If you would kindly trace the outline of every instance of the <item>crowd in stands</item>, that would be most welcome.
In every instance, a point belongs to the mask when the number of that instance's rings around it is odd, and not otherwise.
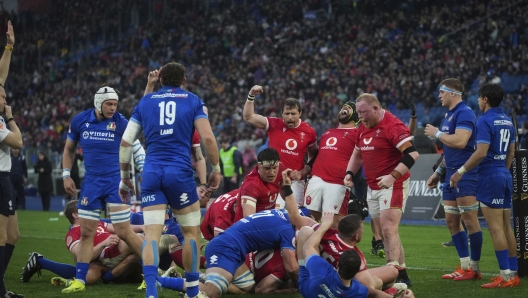
[[[522,116],[528,113],[528,34],[528,2],[515,0],[456,0],[362,1],[316,0],[267,1],[221,0],[202,1],[170,0],[162,1],[122,0],[112,1],[95,0],[91,1],[52,1],[48,11],[0,12],[0,24],[5,25],[8,19],[13,20],[17,41],[6,86],[7,96],[22,130],[26,147],[46,148],[62,153],[70,118],[82,110],[93,107],[93,95],[100,85],[105,82],[121,91],[119,109],[127,118],[143,94],[148,72],[170,61],[178,61],[187,67],[187,88],[201,97],[209,108],[210,120],[216,135],[241,142],[240,150],[256,150],[263,142],[266,132],[254,129],[242,120],[242,109],[248,92],[255,83],[264,86],[264,93],[255,101],[256,112],[265,115],[280,115],[280,102],[288,97],[299,98],[303,105],[303,119],[311,124],[319,135],[328,128],[337,124],[336,115],[342,103],[366,92],[375,94],[385,106],[406,122],[409,118],[407,103],[410,99],[418,104],[419,125],[430,123],[438,125],[445,113],[436,96],[437,85],[443,78],[454,77],[464,81],[467,91],[464,97],[472,97],[480,84],[487,81],[501,82],[511,88],[503,107]]]

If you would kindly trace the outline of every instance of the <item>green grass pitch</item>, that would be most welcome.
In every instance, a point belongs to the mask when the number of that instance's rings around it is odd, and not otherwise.
[[[481,289],[480,285],[486,282],[494,275],[498,273],[498,266],[488,231],[484,229],[484,243],[481,261],[481,269],[483,273],[483,279],[479,281],[473,281],[455,282],[451,280],[442,280],[440,275],[453,271],[454,267],[459,264],[458,257],[453,247],[442,247],[441,243],[449,240],[449,233],[446,227],[416,226],[403,226],[399,230],[405,248],[406,260],[409,275],[413,283],[412,289],[417,297],[524,297],[528,297],[528,278],[523,278],[521,287],[502,289]],[[17,245],[5,276],[5,283],[8,289],[23,294],[29,298],[66,297],[60,293],[61,288],[52,286],[49,281],[54,274],[44,270],[41,278],[34,276],[29,283],[22,283],[20,279],[21,268],[25,265],[30,252],[37,251],[51,260],[73,264],[71,255],[65,246],[64,237],[69,225],[67,219],[54,212],[30,211],[18,211],[21,237]],[[68,294],[75,297],[144,297],[144,292],[136,290],[138,284],[99,284],[87,287],[87,291],[83,293]],[[370,225],[365,225],[363,240],[359,245],[365,256],[370,267],[384,265],[384,260],[370,255],[370,241],[371,237]],[[160,297],[179,297],[179,293],[169,290],[165,290],[160,293]],[[302,297],[297,295],[273,295],[273,297]],[[59,217],[59,221],[48,221],[53,217]],[[246,297],[259,297],[265,295],[246,295]]]

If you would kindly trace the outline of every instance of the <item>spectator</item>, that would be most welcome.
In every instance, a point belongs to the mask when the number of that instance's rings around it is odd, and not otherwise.
[[[38,175],[38,191],[41,197],[43,210],[45,211],[49,211],[50,205],[51,194],[53,193],[54,187],[53,189],[52,170],[52,164],[44,153],[41,150],[38,154],[38,160],[35,166],[35,171]]]
[[[255,153],[254,149],[248,144],[249,145],[246,145],[243,152],[242,153],[242,164],[244,178],[257,164],[257,156]]]
[[[223,177],[223,183],[224,193],[227,193],[233,190],[238,188],[241,180],[242,170],[242,156],[240,152],[237,147],[231,145],[229,141],[225,138],[220,141],[221,148],[219,151],[221,172]]]
[[[522,135],[519,142],[520,144],[520,148],[523,149],[527,149],[528,151],[528,121],[526,121],[523,123],[522,130]]]

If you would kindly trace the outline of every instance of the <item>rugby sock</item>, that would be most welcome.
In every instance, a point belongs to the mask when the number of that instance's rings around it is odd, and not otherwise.
[[[198,262],[199,262],[198,257],[198,251],[195,239],[190,239],[191,255],[191,271],[186,273],[185,277],[186,285],[186,292],[189,297],[194,297],[198,295],[199,291],[199,281]]]
[[[44,269],[52,272],[63,278],[68,279],[70,279],[76,277],[76,267],[68,264],[59,263],[51,261],[43,257],[39,257],[37,258],[37,262],[43,270]]]
[[[3,296],[5,295],[7,291],[6,292],[4,281],[4,276],[5,270],[0,270],[0,295]],[[0,268],[4,268],[4,264],[5,260],[4,258],[5,254],[5,246],[0,246]]]
[[[469,257],[469,252],[466,232],[463,230],[459,232],[453,235],[452,234],[452,239],[459,256],[460,259]],[[469,261],[467,265],[468,267],[466,268],[461,268],[466,270],[468,269],[469,265]]]
[[[517,275],[518,265],[517,257],[515,256],[511,257],[508,257],[510,272],[511,270],[511,276],[513,277]]]
[[[109,271],[102,276],[103,281],[106,282],[110,282],[114,280],[115,278],[112,272],[112,270]]]
[[[76,268],[76,274],[75,279],[83,283],[84,284],[86,284],[86,277],[90,264],[88,263],[78,262]]]
[[[505,281],[509,280],[510,274],[509,265],[508,250],[506,249],[507,250],[495,251],[496,257],[498,261],[500,270],[500,275]]]
[[[165,277],[157,276],[157,280],[161,285],[162,287],[182,292],[185,283],[183,278],[179,278]]]
[[[14,245],[8,243],[7,242],[5,246],[4,259],[4,272],[7,268],[9,263],[15,247]]]
[[[470,247],[471,255],[471,260],[476,261],[480,261],[482,248],[483,240],[483,236],[482,231],[478,231],[478,232],[471,234],[469,234],[470,243],[471,243]],[[472,268],[474,271],[479,269],[478,267],[476,268]]]
[[[146,290],[146,297],[151,297],[149,296],[157,297],[156,280],[158,271],[158,267],[154,265],[144,265],[143,267],[144,279],[147,287]]]

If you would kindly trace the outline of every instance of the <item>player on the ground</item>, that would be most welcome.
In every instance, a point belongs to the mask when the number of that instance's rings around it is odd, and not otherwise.
[[[476,144],[476,117],[473,111],[461,100],[464,89],[462,82],[457,79],[449,78],[440,82],[439,95],[442,105],[449,108],[441,128],[437,128],[429,124],[426,125],[425,134],[431,137],[435,137],[444,144],[444,160],[427,182],[429,188],[436,188],[440,177],[445,171],[446,175],[442,197],[444,205],[447,226],[451,232],[451,236],[460,259],[460,264],[453,273],[442,275],[443,279],[452,279],[456,281],[476,279],[481,279],[479,268],[483,239],[478,217],[478,203],[476,199],[477,187],[477,167],[466,173],[456,187],[452,187],[448,182],[450,178],[469,158],[475,150]],[[468,243],[468,236],[460,221],[463,221],[469,233],[470,247]]]
[[[363,93],[356,101],[356,110],[362,125],[358,126],[356,146],[347,167],[344,184],[352,188],[354,175],[363,163],[369,189],[367,195],[370,214],[372,218],[381,229],[385,250],[387,264],[395,266],[399,271],[398,281],[410,285],[411,281],[407,275],[403,247],[398,232],[399,224],[409,192],[409,169],[413,166],[419,155],[412,143],[412,139],[409,130],[402,122],[389,112],[382,109],[378,99],[373,94]]]
[[[293,286],[293,284],[290,279],[284,266],[284,262],[280,250],[267,249],[267,250],[252,252],[247,254],[245,263],[254,276],[255,286],[254,291],[256,294],[285,293],[292,293],[297,291]]]
[[[323,133],[319,142],[319,151],[312,168],[311,175],[306,191],[304,205],[309,209],[316,220],[320,220],[322,210],[333,210],[335,215],[332,227],[337,228],[340,219],[347,214],[350,195],[350,189],[343,185],[343,173],[346,172],[346,166],[355,147],[356,135],[356,123],[358,120],[354,102],[346,102],[339,111],[338,118],[339,124],[337,128],[330,129]]]
[[[158,264],[157,248],[163,226],[165,209],[169,203],[186,240],[183,247],[183,257],[189,298],[198,296],[198,266],[199,252],[197,248],[199,241],[200,210],[190,155],[192,136],[196,127],[205,146],[209,160],[213,166],[213,171],[209,177],[209,187],[207,192],[212,192],[217,189],[221,178],[217,145],[201,100],[194,94],[182,89],[186,82],[185,67],[175,62],[170,62],[162,67],[159,73],[159,81],[163,87],[159,91],[145,95],[134,111],[123,137],[120,151],[121,175],[120,194],[123,200],[128,200],[128,189],[134,191],[129,175],[130,149],[133,141],[143,130],[149,152],[145,160],[141,194],[145,225],[145,238],[142,251],[143,270],[147,287],[146,297],[157,297],[156,280]]]
[[[465,174],[478,166],[477,192],[476,197],[480,204],[481,209],[489,228],[500,270],[500,275],[492,278],[492,282],[482,285],[483,288],[500,288],[516,286],[520,285],[520,280],[517,274],[517,262],[516,241],[510,223],[513,187],[512,175],[509,170],[514,156],[516,137],[516,133],[511,119],[507,117],[499,106],[504,96],[503,89],[497,84],[483,84],[479,90],[478,102],[480,110],[486,113],[477,121],[476,149],[469,159],[455,172],[450,176],[450,185],[454,188],[458,187]],[[471,246],[475,245],[471,241]]]
[[[220,196],[211,203],[205,214],[200,227],[201,232],[204,238],[209,241],[211,240],[219,234],[223,232],[232,225],[233,225],[237,206],[239,189],[237,189]]]
[[[78,206],[79,212],[79,223],[81,227],[81,238],[78,249],[76,278],[69,287],[62,290],[63,293],[71,293],[85,290],[86,276],[93,253],[93,242],[97,229],[100,217],[100,212],[108,205],[111,219],[117,235],[123,241],[139,256],[141,248],[142,239],[131,229],[129,220],[130,214],[130,205],[122,202],[118,194],[119,168],[119,145],[128,122],[121,114],[116,111],[119,97],[112,87],[101,87],[94,96],[94,108],[80,113],[72,119],[63,154],[63,181],[66,192],[73,197],[77,196],[75,184],[70,177],[70,169],[73,163],[75,150],[78,142],[83,149],[84,160],[86,172]]]
[[[237,207],[234,221],[236,222],[242,218],[263,210],[269,210],[277,207],[277,198],[279,194],[282,183],[282,177],[279,173],[286,169],[285,165],[280,160],[280,156],[277,150],[273,148],[266,148],[259,153],[257,157],[258,164],[246,177],[239,190],[238,196]]]
[[[317,137],[314,129],[300,119],[302,112],[302,107],[298,100],[293,98],[289,98],[284,101],[281,108],[282,119],[274,117],[265,117],[254,112],[254,97],[264,92],[262,86],[255,85],[250,89],[243,111],[243,117],[245,121],[257,128],[264,129],[268,132],[269,147],[276,149],[279,153],[283,162],[287,168],[294,170],[294,181],[292,186],[297,204],[302,205],[304,200],[304,177],[310,172],[310,167],[305,167],[304,160],[305,154],[308,153],[308,163],[310,165],[317,152]],[[284,207],[284,200],[279,198],[278,203],[280,208]]]

